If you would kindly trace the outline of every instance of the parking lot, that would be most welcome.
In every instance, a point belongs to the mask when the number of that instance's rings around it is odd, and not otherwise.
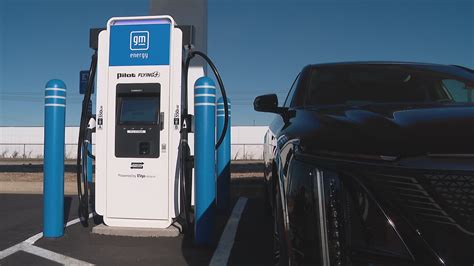
[[[262,175],[261,171],[262,167],[261,163],[249,162],[232,164],[232,205],[227,212],[217,214],[216,230],[211,246],[199,247],[195,246],[191,238],[186,236],[156,238],[108,236],[92,234],[92,226],[85,228],[77,221],[77,195],[65,195],[65,220],[69,221],[63,237],[56,239],[42,238],[42,195],[35,192],[34,187],[38,181],[34,178],[21,182],[30,182],[30,190],[22,193],[5,193],[5,185],[0,196],[0,209],[3,217],[0,221],[0,265],[33,265],[73,264],[150,265],[219,265],[227,263],[231,265],[265,265],[272,264],[272,237],[273,227],[271,218],[264,211]],[[6,184],[5,176],[9,173],[16,175],[30,172],[26,169],[38,169],[39,165],[4,165],[0,167],[3,177],[0,184]],[[66,177],[66,186],[71,185]],[[70,171],[73,167],[65,168]]]

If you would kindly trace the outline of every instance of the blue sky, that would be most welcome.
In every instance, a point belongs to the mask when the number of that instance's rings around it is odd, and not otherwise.
[[[474,2],[466,0],[324,0],[302,1],[278,0],[273,1],[227,0],[209,0],[208,11],[208,53],[219,68],[233,105],[233,125],[268,124],[273,115],[254,112],[252,107],[253,97],[262,94],[276,92],[282,101],[297,72],[305,65],[313,63],[364,60],[392,60],[458,64],[474,68]],[[79,71],[89,67],[91,51],[88,47],[88,28],[104,26],[108,18],[114,16],[148,15],[149,1],[142,0],[128,1],[123,0],[77,1],[43,0],[0,0],[0,126],[10,125],[37,126],[43,124],[43,91],[46,81],[51,78],[62,78],[68,86],[67,125],[78,125],[82,97],[77,93]]]

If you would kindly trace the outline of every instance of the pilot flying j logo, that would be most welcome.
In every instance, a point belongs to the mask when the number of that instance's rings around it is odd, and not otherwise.
[[[145,51],[149,49],[149,31],[131,31],[130,34],[130,50],[135,51],[142,50],[140,51]]]
[[[156,71],[152,72],[142,72],[135,74],[137,73],[117,73],[116,77],[117,79],[126,78],[137,78],[135,77],[142,78],[159,78],[160,76],[160,72]]]

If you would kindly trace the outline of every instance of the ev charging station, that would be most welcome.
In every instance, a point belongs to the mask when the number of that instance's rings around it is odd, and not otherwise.
[[[206,54],[193,50],[193,26],[178,27],[171,16],[147,16],[112,18],[108,21],[106,29],[92,30],[90,46],[96,51],[92,57],[82,108],[77,151],[77,178],[79,202],[78,214],[82,224],[87,227],[91,209],[94,218],[102,216],[104,224],[111,227],[153,228],[164,229],[178,222],[184,233],[194,232],[196,244],[209,244],[212,238],[217,198],[227,199],[229,188],[217,189],[216,160],[222,157],[221,165],[230,165],[229,118],[228,101],[223,83],[216,67]],[[188,88],[188,74],[191,60],[196,56],[203,58],[213,71],[222,94],[220,105],[224,104],[224,115],[220,109],[219,117],[225,116],[224,122],[219,118],[219,135],[216,135],[216,87],[213,80],[207,77],[198,78],[193,88]],[[64,215],[59,205],[48,204],[48,210],[59,213],[51,219],[47,219],[43,228],[51,228],[51,237],[61,236],[63,231],[61,224]],[[52,202],[62,194],[57,182],[44,182],[54,188],[46,188],[45,202]],[[91,114],[91,96],[96,80],[96,115]],[[56,171],[49,176],[55,180],[64,173],[64,168],[55,167]],[[216,151],[223,143],[228,154],[216,157]],[[95,131],[95,156],[89,150]],[[92,159],[95,159],[95,185],[92,181]],[[61,127],[52,122],[51,128],[64,128],[64,120]],[[60,88],[47,88],[47,90],[65,90],[65,84]],[[53,157],[49,158],[56,165],[62,163]],[[229,184],[230,172],[227,179],[223,184]],[[190,101],[194,106],[187,106]],[[223,200],[224,207],[228,202]],[[194,127],[194,121],[199,124]]]
[[[145,18],[141,17],[113,18],[108,21],[106,30],[99,33],[99,40],[97,68],[97,95],[96,112],[97,116],[96,135],[96,187],[95,208],[97,213],[103,216],[105,224],[111,226],[161,228],[168,228],[179,212],[177,168],[178,150],[180,139],[180,125],[182,50],[182,33],[171,17],[167,16]]]

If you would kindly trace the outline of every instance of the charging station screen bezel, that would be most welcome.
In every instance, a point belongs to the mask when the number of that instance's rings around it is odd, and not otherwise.
[[[155,96],[151,97],[130,97],[121,97],[120,115],[118,120],[121,125],[154,125],[158,124],[160,105],[160,101],[159,97]],[[134,112],[142,112],[145,114],[140,117],[133,117]]]
[[[118,158],[160,158],[160,132],[163,128],[162,113],[161,108],[163,108],[161,101],[161,87],[160,83],[120,83],[116,85],[115,146],[115,156]],[[140,112],[138,104],[143,100],[145,111],[154,113],[145,115],[146,119],[127,119],[123,117],[122,112],[125,116],[127,105],[127,101],[135,108]],[[154,108],[150,107],[151,103],[155,104]],[[152,115],[154,119],[151,121]]]

